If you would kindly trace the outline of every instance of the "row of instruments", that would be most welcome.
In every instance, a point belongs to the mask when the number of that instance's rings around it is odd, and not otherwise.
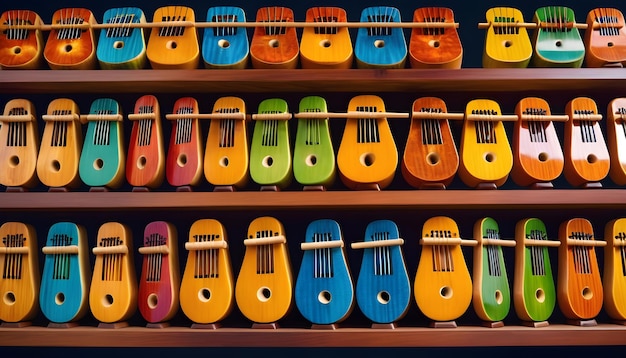
[[[45,25],[35,12],[27,10],[9,10],[0,16],[0,69],[43,69],[45,64],[52,69],[110,69],[165,68],[188,69],[199,68],[201,60],[206,68],[246,68],[250,61],[253,68],[296,68],[300,64],[302,68],[351,68],[355,62],[357,68],[404,68],[407,62],[414,68],[461,68],[463,52],[452,10],[440,7],[428,7],[415,9],[412,22],[402,22],[399,9],[387,6],[369,7],[362,10],[359,22],[348,22],[345,9],[335,7],[314,7],[307,10],[305,22],[295,22],[293,10],[287,7],[266,7],[258,9],[255,22],[247,22],[242,8],[226,6],[208,8],[206,22],[196,22],[193,8],[183,6],[167,6],[156,9],[152,22],[148,23],[142,10],[134,7],[108,9],[99,25],[90,10],[82,8],[64,8],[54,12],[51,24]],[[483,58],[483,67],[526,67],[531,63],[537,67],[581,67],[584,59],[587,67],[622,66],[626,63],[626,31],[623,14],[616,8],[595,8],[588,13],[586,23],[577,23],[572,9],[559,6],[537,8],[531,23],[525,23],[522,12],[512,7],[493,7],[486,12],[486,22],[478,25],[487,30]],[[349,28],[358,28],[353,47]],[[411,28],[410,40],[407,45],[403,28]],[[249,41],[247,27],[254,27],[254,34]],[[532,44],[527,29],[535,29]],[[296,30],[297,26],[303,28],[300,42]],[[584,42],[578,29],[585,29]],[[198,29],[203,29],[201,47]],[[45,42],[43,31],[50,31]],[[95,29],[101,30],[97,37]]]
[[[176,226],[166,221],[155,221],[146,225],[138,252],[142,261],[138,283],[135,272],[133,240],[130,228],[118,222],[107,222],[99,227],[95,247],[89,247],[84,227],[70,222],[58,222],[51,226],[41,252],[45,255],[43,273],[39,272],[37,235],[32,225],[10,221],[0,226],[0,267],[3,273],[0,279],[0,320],[15,325],[29,322],[40,311],[54,325],[77,323],[89,309],[102,326],[123,325],[138,310],[145,321],[154,326],[166,324],[180,309],[199,328],[209,328],[225,319],[236,305],[240,312],[255,325],[275,325],[288,314],[294,304],[305,319],[317,326],[335,325],[348,317],[355,306],[375,325],[392,325],[404,316],[413,300],[434,326],[456,326],[455,322],[472,305],[477,316],[489,326],[498,327],[509,313],[512,302],[518,318],[525,324],[538,327],[547,325],[556,305],[571,324],[592,325],[603,307],[610,318],[623,323],[626,319],[626,218],[615,219],[605,225],[604,241],[596,239],[591,223],[582,217],[561,222],[557,240],[549,239],[543,222],[535,217],[517,221],[514,239],[502,239],[497,221],[487,216],[475,222],[472,239],[462,238],[454,219],[444,216],[431,217],[424,222],[420,239],[421,253],[413,283],[409,277],[402,251],[403,240],[392,220],[375,220],[367,225],[363,241],[350,243],[351,250],[363,250],[360,269],[354,284],[346,257],[346,249],[339,224],[330,218],[311,221],[300,247],[303,253],[297,277],[293,277],[286,234],[280,220],[265,215],[250,222],[244,241],[245,252],[237,278],[233,275],[226,230],[216,219],[201,219],[193,222],[184,246],[187,258],[181,280]],[[510,288],[502,247],[515,247],[514,278]],[[473,269],[470,275],[461,246],[473,246]],[[558,276],[553,278],[549,249],[558,247]],[[604,247],[604,270],[601,276],[595,247]],[[89,261],[90,249],[95,257],[93,275]]]
[[[422,97],[414,101],[410,113],[387,112],[382,98],[374,95],[357,95],[349,101],[347,113],[329,112],[325,100],[318,96],[308,96],[301,99],[297,113],[291,113],[285,100],[278,98],[265,99],[260,103],[256,114],[247,113],[244,101],[237,97],[221,97],[215,103],[211,113],[199,113],[197,100],[184,96],[175,102],[172,113],[164,115],[172,124],[169,145],[165,151],[159,103],[155,96],[145,94],[136,101],[134,111],[126,116],[133,125],[127,151],[124,134],[124,116],[118,102],[110,97],[93,100],[89,114],[81,115],[75,102],[67,98],[53,99],[42,117],[45,125],[40,145],[37,127],[38,120],[32,102],[25,99],[10,99],[0,119],[0,183],[9,191],[23,191],[41,183],[52,191],[68,190],[79,186],[81,181],[93,191],[118,189],[126,179],[135,192],[159,188],[165,180],[179,191],[190,191],[205,179],[218,191],[230,191],[245,188],[250,178],[264,190],[286,189],[294,179],[307,190],[325,190],[332,186],[338,173],[343,185],[352,190],[379,190],[391,185],[399,165],[404,181],[416,188],[446,188],[457,175],[470,188],[497,188],[504,184],[510,175],[515,183],[523,187],[548,188],[564,172],[566,180],[574,187],[602,187],[601,181],[609,176],[618,185],[626,185],[626,98],[616,98],[607,105],[607,143],[599,124],[603,118],[594,100],[587,97],[577,97],[568,102],[563,115],[553,115],[546,100],[528,96],[517,103],[515,114],[503,115],[497,102],[487,99],[478,99],[468,102],[464,113],[448,113],[444,100],[434,97]],[[410,126],[403,154],[399,154],[387,119],[410,117]],[[331,140],[329,121],[334,118],[345,119],[345,126],[337,151]],[[459,150],[453,137],[449,120],[463,121]],[[297,125],[292,154],[289,119],[296,117]],[[514,121],[513,145],[509,145],[505,121]],[[564,122],[564,141],[562,146],[553,122]],[[211,120],[205,141],[200,121]],[[254,121],[254,129],[249,142],[246,126],[250,119]],[[81,123],[88,123],[84,139]]]

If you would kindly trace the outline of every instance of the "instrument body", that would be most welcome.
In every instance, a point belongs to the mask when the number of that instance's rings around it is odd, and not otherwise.
[[[36,168],[37,174],[41,182],[48,187],[62,187],[71,188],[76,186],[81,182],[78,169],[80,160],[83,139],[82,130],[78,119],[80,115],[78,107],[73,100],[66,98],[59,98],[50,102],[47,109],[47,114],[50,118],[46,122],[40,145]]]
[[[137,281],[135,271],[132,232],[128,226],[117,222],[107,222],[100,226],[97,235],[96,245],[93,251],[95,255],[95,261],[89,294],[89,305],[94,318],[103,323],[114,323],[127,320],[136,312],[137,304]]]
[[[300,49],[298,39],[295,27],[281,27],[280,22],[294,22],[294,17],[293,10],[286,7],[274,6],[259,8],[256,15],[256,22],[269,22],[268,26],[256,27],[250,44],[250,54],[252,67],[257,69],[264,68],[293,69],[297,67]]]
[[[29,188],[35,186],[38,182],[38,178],[36,174],[36,167],[39,148],[40,145],[38,132],[37,119],[34,106],[31,101],[24,99],[14,99],[7,102],[4,109],[4,120],[0,124],[0,184],[9,187],[20,187]],[[12,118],[19,118],[25,115],[28,120],[11,120]]]
[[[323,119],[313,118],[298,118],[293,157],[293,173],[297,182],[303,185],[320,185],[327,186],[332,185],[335,179],[336,171],[336,163],[334,151],[329,128],[328,118]],[[299,113],[327,113],[327,108],[326,102],[322,97],[316,96],[309,96],[302,98],[299,104]]]
[[[531,59],[533,50],[529,35],[525,27],[521,27],[515,26],[515,23],[524,22],[523,15],[521,11],[515,8],[507,7],[494,7],[487,10],[486,15],[487,22],[491,24],[486,31],[486,37],[482,63],[484,68],[522,68],[527,67]],[[506,26],[509,24],[513,26]]]
[[[195,323],[206,324],[218,322],[228,315],[234,304],[234,283],[228,246],[228,242],[225,229],[219,221],[212,219],[202,219],[194,222],[191,226],[188,241],[188,254],[180,288],[180,305],[185,315]]]
[[[411,296],[411,285],[400,245],[382,246],[364,248],[360,269],[357,279],[355,289],[356,302],[362,313],[373,322],[383,324],[392,323],[402,318],[407,312]],[[364,237],[364,243],[394,240],[400,239],[397,225],[389,220],[376,220],[367,225]]]
[[[599,114],[595,101],[590,98],[584,97],[577,97],[568,102],[566,106],[566,113],[570,118],[565,127],[564,153],[565,157],[564,170],[565,177],[572,186],[581,186],[589,183],[602,181],[608,174],[610,169],[610,159],[607,146],[600,127],[599,121],[593,118]]]
[[[476,99],[469,102],[465,109],[466,118],[463,125],[460,149],[460,164],[458,172],[463,182],[470,187],[475,187],[482,183],[492,183],[499,187],[506,181],[513,165],[513,155],[503,123],[499,120],[490,120],[488,116],[499,116],[501,112],[498,103],[492,100],[484,99]],[[484,116],[485,120],[467,120],[470,115]]]
[[[129,184],[136,187],[143,187],[156,188],[162,184],[165,174],[165,156],[159,104],[155,96],[150,95],[146,95],[139,98],[135,104],[134,114],[141,115],[141,118],[133,121],[127,156],[126,167],[126,178]]]
[[[51,69],[67,69],[83,70],[94,69],[97,67],[96,44],[96,38],[93,30],[90,26],[86,28],[81,26],[85,24],[95,24],[96,21],[91,11],[84,8],[63,8],[54,12],[52,19],[52,24],[56,24],[67,25],[67,27],[56,29],[52,29],[49,34],[43,52],[44,57]]]
[[[42,56],[44,43],[42,32],[40,29],[26,29],[10,28],[11,26],[22,25],[30,25],[39,26],[43,24],[41,19],[36,12],[28,10],[10,10],[3,12],[0,16],[0,23],[9,27],[6,31],[0,34],[0,69],[38,69],[42,67],[44,61]]]
[[[577,68],[581,67],[585,56],[585,46],[581,36],[579,30],[571,25],[576,23],[576,19],[572,9],[564,6],[545,6],[537,9],[534,14],[533,22],[537,23],[539,26],[534,32],[533,38],[534,48],[533,56],[531,62],[534,67],[568,67]]]
[[[146,67],[147,60],[146,51],[146,42],[144,30],[140,28],[134,28],[122,25],[119,27],[101,29],[96,54],[101,69],[141,69]],[[142,10],[136,7],[122,7],[108,9],[103,16],[103,24],[142,24],[146,23],[146,18]]]
[[[354,48],[354,54],[358,68],[403,68],[405,64],[407,55],[407,46],[402,28],[388,27],[360,27],[357,32]],[[385,6],[379,6],[375,7],[368,7],[362,10],[360,18],[360,22],[375,22],[379,23],[396,22],[401,22],[400,12],[397,8]]]
[[[457,69],[461,68],[463,53],[462,45],[456,28],[452,27],[442,28],[434,25],[423,28],[415,28],[411,30],[409,45],[410,64],[412,68],[434,68]],[[428,23],[435,22],[454,23],[454,13],[450,8],[440,7],[423,7],[415,10],[413,16],[413,22],[418,23]]]
[[[430,319],[436,321],[450,321],[458,318],[465,313],[472,300],[472,278],[467,267],[460,244],[450,244],[445,241],[452,239],[460,241],[460,234],[456,223],[449,217],[438,216],[430,218],[423,224],[422,237],[433,239],[442,244],[428,244],[422,243],[422,247],[414,284],[414,294],[416,302],[421,312]]]
[[[386,117],[371,118],[364,114],[364,118],[347,118],[337,155],[337,164],[342,182],[350,189],[357,189],[363,185],[375,184],[381,189],[387,187],[393,180],[398,162],[398,154],[393,136]],[[382,98],[374,95],[359,95],[351,99],[348,106],[348,112],[385,112],[385,106]]]
[[[194,69],[198,67],[200,55],[200,52],[196,27],[187,27],[182,24],[177,24],[177,22],[195,22],[195,14],[192,8],[184,6],[166,6],[156,9],[153,18],[153,22],[166,22],[171,23],[171,26],[157,27],[152,28],[149,39],[147,43],[146,54],[152,68],[157,69]]]
[[[180,279],[177,235],[176,228],[171,223],[163,221],[156,221],[146,225],[144,232],[143,247],[138,250],[143,256],[138,291],[138,309],[144,319],[150,323],[159,323],[167,321],[175,315],[179,307],[179,295]]]
[[[561,223],[559,230],[559,238],[561,242],[558,252],[557,300],[560,310],[566,318],[583,320],[592,319],[598,315],[602,307],[603,301],[603,287],[594,246],[585,246],[584,244],[595,240],[592,225],[588,220],[580,218],[574,218]]]
[[[307,227],[304,243],[318,243],[324,247],[305,250],[296,281],[294,296],[296,305],[299,311],[306,319],[314,324],[334,324],[342,321],[351,313],[354,303],[354,287],[346,259],[341,230],[337,222],[329,219],[322,219],[311,222]],[[339,241],[340,245],[329,245]]]
[[[122,185],[125,175],[125,162],[126,156],[125,151],[123,125],[121,108],[116,100],[108,98],[95,99],[92,104],[89,112],[93,119],[89,120],[78,167],[80,178],[87,186],[117,188]],[[118,118],[112,120],[106,117],[117,114]]]
[[[414,114],[410,126],[408,137],[404,151],[401,168],[404,179],[411,185],[417,188],[433,184],[442,184],[446,186],[451,183],[458,169],[459,163],[459,157],[449,123],[447,118],[419,118],[415,116],[418,112],[426,116],[430,113],[437,114],[447,113],[447,108],[445,102],[439,98],[433,97],[423,97],[414,101],[412,108]]]
[[[212,119],[209,127],[204,158],[204,174],[209,183],[217,186],[230,185],[237,187],[244,187],[249,179],[249,157],[248,138],[246,124],[246,107],[244,101],[237,97],[222,97],[215,101],[212,114],[222,114],[227,115],[240,114],[242,118],[220,118]]]
[[[284,228],[278,220],[272,217],[260,217],[253,220],[248,227],[247,238],[244,242],[246,248],[241,267],[235,285],[235,296],[237,305],[242,314],[254,323],[272,323],[281,319],[290,311],[293,301],[293,290],[292,275]],[[257,239],[259,244],[254,243]]]
[[[553,181],[561,175],[564,165],[564,158],[562,149],[553,121],[548,119],[551,113],[548,103],[543,99],[535,97],[528,97],[520,100],[516,106],[515,112],[519,118],[514,125],[513,148],[514,159],[511,174],[513,181],[522,187],[537,183],[547,183]]]
[[[247,64],[249,55],[249,43],[247,33],[244,27],[234,27],[224,27],[206,28],[203,33],[202,54],[203,61],[206,68],[223,69],[245,69]],[[207,12],[207,22],[246,22],[245,14],[242,8],[231,6],[215,6],[209,8]]]
[[[473,299],[472,301],[474,309],[479,318],[485,321],[501,321],[508,315],[511,303],[511,295],[510,290],[504,257],[501,246],[496,244],[487,243],[486,240],[501,240],[499,226],[493,218],[487,217],[478,220],[474,226],[474,239],[479,242],[473,251]]]
[[[604,249],[604,269],[602,278],[603,282],[604,296],[604,309],[609,316],[613,319],[621,321],[626,320],[626,303],[623,298],[626,291],[626,276],[624,273],[626,269],[625,261],[626,257],[626,246],[624,246],[626,238],[626,219],[621,218],[611,220],[605,225],[604,238],[607,244]]]
[[[589,11],[586,21],[587,27],[584,40],[586,48],[585,59],[585,67],[598,67],[611,66],[617,64],[622,66],[626,65],[626,28],[623,14],[619,9],[613,8],[596,8]]]
[[[353,48],[351,38],[347,27],[305,27],[302,31],[302,37],[300,43],[301,64],[303,69],[348,69],[352,67],[353,57]],[[324,23],[343,22],[347,21],[346,11],[341,8],[328,6],[328,7],[319,6],[307,9],[306,14],[306,22]]]
[[[0,320],[6,322],[21,322],[33,319],[39,311],[39,298],[41,275],[39,270],[38,249],[36,232],[33,226],[19,222],[5,222],[0,227],[1,248],[0,263],[3,273],[0,279],[0,296],[4,299],[0,300]]]
[[[173,113],[184,117],[172,121],[172,127],[166,159],[165,167],[166,177],[169,184],[173,186],[195,186],[199,183],[203,173],[203,167],[202,132],[198,118],[193,116],[199,114],[198,105],[197,101],[191,97],[184,97],[177,100],[174,105]]]
[[[91,276],[91,271],[89,262],[88,239],[84,227],[70,222],[58,222],[51,226],[47,234],[46,246],[43,251],[45,255],[44,264],[41,280],[39,300],[41,311],[47,319],[55,323],[68,323],[78,320],[84,316],[88,309],[88,299]],[[50,250],[48,254],[46,249]]]
[[[616,98],[610,101],[607,107],[607,124],[606,126],[610,163],[609,175],[612,181],[619,185],[626,185],[626,153],[624,149],[626,146],[626,98]]]
[[[534,244],[525,244],[526,239],[549,241],[545,224],[537,218],[529,218],[518,221],[515,228],[515,238],[517,244],[515,250],[514,287],[514,307],[517,315],[521,320],[539,322],[548,320],[554,311],[557,296],[548,247]]]
[[[255,122],[251,143],[250,156],[250,175],[253,181],[260,185],[275,185],[282,189],[289,185],[293,177],[292,168],[292,157],[291,153],[288,120],[282,119],[262,119]],[[258,113],[262,115],[281,114],[288,114],[288,106],[286,100],[275,98],[273,99],[265,99],[259,104]]]

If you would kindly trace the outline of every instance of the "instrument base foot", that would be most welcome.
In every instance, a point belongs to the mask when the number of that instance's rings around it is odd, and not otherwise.
[[[69,189],[65,187],[49,187],[48,192],[69,192]]]
[[[76,327],[80,325],[76,322],[58,323],[56,323],[50,322],[47,327],[50,328],[59,328],[63,329]]]
[[[147,187],[133,187],[131,191],[134,192],[148,192],[151,190]]]
[[[115,329],[124,328],[129,326],[129,323],[125,321],[121,321],[121,322],[110,323],[106,323],[102,322],[98,324],[98,328],[109,329]]]
[[[218,323],[206,324],[201,324],[195,323],[191,325],[192,330],[193,329],[202,329],[215,330],[221,327],[222,326]]]
[[[529,327],[538,328],[550,326],[548,321],[521,321],[521,325]]]
[[[419,186],[420,191],[421,190],[444,190],[446,189],[446,185],[442,183],[425,183]]]
[[[155,328],[157,329],[166,328],[170,326],[170,323],[168,322],[161,322],[157,323],[148,323],[146,324],[146,328]]]
[[[497,189],[497,185],[494,183],[479,183],[475,188],[475,189],[484,190],[493,190]]]
[[[326,191],[326,187],[322,185],[307,185],[303,186],[303,191]]]
[[[110,190],[106,187],[102,186],[103,187],[90,187],[89,192],[107,192]]]
[[[568,319],[567,321],[566,319],[567,324],[578,326],[585,327],[597,326],[597,323],[595,319],[585,320],[572,319]]]
[[[5,193],[6,192],[26,192],[27,190],[26,188],[22,187],[6,187]]]
[[[603,65],[603,67],[608,68],[622,68],[624,67],[622,63],[621,62],[617,62],[615,63],[607,63]]]
[[[499,328],[504,327],[504,322],[500,321],[482,321],[481,325],[484,327],[491,328]]]
[[[252,328],[255,329],[278,329],[279,326],[277,322],[272,322],[274,323],[253,323]]]
[[[176,192],[191,192],[193,191],[191,186],[189,185],[184,185],[186,186],[182,186],[176,187]]]
[[[595,189],[602,188],[602,184],[599,182],[588,182],[586,183],[581,185],[580,188],[587,189]]]
[[[236,191],[236,188],[234,186],[230,185],[223,185],[221,186],[215,186],[213,191],[216,192],[232,192]]]
[[[379,191],[381,190],[379,184],[375,183],[359,183],[355,185],[354,190],[370,190]]]
[[[455,321],[453,320],[451,321],[432,321],[429,325],[429,327],[434,328],[457,328],[457,325]]]
[[[316,330],[335,330],[337,329],[337,325],[335,324],[313,324],[311,327],[311,329]]]
[[[529,186],[529,189],[553,189],[554,187],[552,183],[550,182],[537,182],[539,183],[534,183]]]
[[[261,185],[260,191],[280,191],[280,188],[276,185],[263,185],[262,187]]]
[[[24,321],[20,322],[2,322],[0,325],[0,327],[5,328],[20,328],[27,327],[32,325],[32,322],[28,321]]]
[[[396,323],[392,323],[373,323],[371,326],[372,329],[396,329],[397,327]]]

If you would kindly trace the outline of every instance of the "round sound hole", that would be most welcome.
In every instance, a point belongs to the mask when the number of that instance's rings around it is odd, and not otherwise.
[[[589,154],[587,157],[587,162],[591,164],[596,163],[598,158],[593,154]]]
[[[435,48],[441,47],[440,46],[440,41],[438,40],[430,40],[428,43],[430,47]]]
[[[364,166],[369,167],[373,165],[375,160],[375,155],[372,153],[365,153],[361,155],[360,159],[360,163]]]
[[[273,39],[268,42],[268,43],[270,47],[274,48],[278,48],[280,46],[280,42],[276,39]]]
[[[102,302],[103,306],[105,307],[109,307],[113,305],[114,299],[112,295],[108,294],[107,294],[103,297]]]
[[[9,291],[10,292],[6,292],[3,298],[4,303],[7,305],[12,305],[14,304],[16,300],[15,296],[13,292]]]
[[[150,309],[154,309],[157,307],[158,303],[158,296],[155,294],[153,293],[149,295],[147,299],[147,304]]]
[[[267,287],[262,287],[258,289],[257,294],[257,299],[262,302],[268,302],[271,297],[271,290]]]
[[[453,291],[451,287],[447,286],[443,286],[440,290],[440,296],[446,299],[448,299],[452,297]]]
[[[489,163],[493,163],[491,162],[495,161],[495,155],[496,154],[488,152],[490,153],[485,153],[484,160]]]
[[[613,47],[614,45],[614,43],[612,42],[608,42],[607,45],[607,47]]]
[[[427,159],[427,163],[431,165],[435,165],[439,163],[440,161],[440,157],[438,153],[432,152],[433,153],[429,153],[426,158]]]
[[[538,160],[541,162],[546,162],[548,159],[548,153],[544,152],[540,152],[538,156]]]
[[[306,157],[305,162],[307,166],[311,167],[317,164],[317,159],[315,155],[310,155]]]
[[[11,156],[9,159],[9,165],[14,168],[18,166],[20,162],[20,160],[18,156]]]
[[[180,156],[179,154],[177,161],[177,165],[180,167],[184,167],[187,163],[187,155],[185,154],[181,154]]]
[[[504,298],[502,292],[500,290],[496,290],[495,293],[495,300],[498,305],[502,304]]]
[[[508,40],[507,40],[503,42],[503,46],[506,48],[508,48],[512,46],[513,45],[512,41]]]
[[[166,48],[172,50],[176,49],[177,47],[177,43],[174,41],[168,41],[166,44]]]
[[[593,297],[593,293],[590,287],[584,287],[581,293],[584,299],[589,300]]]
[[[62,305],[65,301],[65,297],[63,293],[61,292],[60,292],[55,295],[55,303],[58,305]]]
[[[540,288],[535,291],[535,296],[536,300],[540,303],[543,303],[545,300],[545,293],[543,289]]]
[[[198,291],[198,299],[202,302],[207,302],[210,300],[211,296],[211,291],[207,288],[203,288]]]
[[[562,45],[562,41],[558,40],[555,42],[555,46],[557,47],[561,47]]]
[[[385,47],[385,41],[383,40],[375,40],[374,42],[374,46],[377,48],[381,48]]]
[[[16,55],[20,54],[22,51],[21,47],[17,46],[13,48],[13,53]]]
[[[229,163],[229,161],[228,157],[222,157],[219,161],[219,165],[222,167],[228,167]]]
[[[388,304],[390,300],[390,296],[389,292],[385,291],[380,291],[377,295],[377,300],[380,304],[384,304],[384,305]]]
[[[270,168],[273,164],[273,158],[270,156],[266,156],[262,161],[262,165],[267,168]]]
[[[331,47],[331,41],[327,39],[323,39],[325,40],[320,41],[319,45],[324,48],[327,48]]]
[[[95,160],[93,164],[93,168],[96,170],[100,170],[102,169],[104,165],[104,161],[100,158],[99,158]]]
[[[318,296],[318,301],[323,304],[329,304],[331,300],[332,299],[331,294],[329,291],[323,290],[325,291],[321,291]]]
[[[147,162],[147,158],[144,156],[140,156],[137,160],[137,168],[140,169],[144,169],[146,166]]]
[[[218,42],[218,46],[225,49],[230,47],[230,43],[229,41],[224,39],[220,39]]]
[[[54,159],[51,163],[52,171],[55,172],[59,172],[61,169],[61,165],[59,161],[55,160]]]
[[[122,49],[124,46],[124,42],[122,41],[116,41],[113,43],[113,47],[116,49]]]
[[[66,53],[67,53],[71,52],[73,48],[72,45],[69,44],[65,46],[64,49]]]

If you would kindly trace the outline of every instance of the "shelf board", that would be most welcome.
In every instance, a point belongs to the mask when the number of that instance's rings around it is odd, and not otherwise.
[[[0,193],[0,211],[70,211],[77,210],[86,211],[163,210],[229,210],[233,211],[280,210],[329,210],[416,209],[531,209],[535,210],[539,208],[548,210],[573,208],[598,209],[626,209],[626,190],[616,189],[564,189],[534,190],[406,190],[360,191],[333,191],[315,192],[309,191],[257,192],[250,191],[230,192],[34,192],[12,192]]]
[[[279,328],[275,330],[244,328],[221,328],[214,330],[193,329],[186,327],[176,327],[156,328],[134,327],[111,329],[81,326],[72,328],[52,328],[31,326],[22,328],[0,328],[0,346],[85,347],[313,347],[434,347],[535,346],[587,346],[620,345],[626,344],[626,327],[612,324],[599,324],[593,327],[582,327],[557,324],[553,324],[547,327],[535,328],[519,326],[506,326],[499,328],[488,328],[477,326],[468,326],[453,328],[401,327],[394,329],[348,328],[339,328],[335,330],[314,330],[302,328]]]
[[[387,92],[431,92],[436,91],[459,92],[474,92],[479,91],[496,92],[545,91],[590,91],[595,90],[609,92],[622,90],[626,74],[625,69],[593,68],[537,68],[503,69],[464,68],[459,70],[439,69],[355,69],[307,70],[303,69],[283,70],[264,69],[218,70],[199,69],[193,70],[85,70],[81,71],[57,70],[0,71],[0,93],[8,94],[37,93],[217,93],[318,92],[345,92],[364,91]]]

